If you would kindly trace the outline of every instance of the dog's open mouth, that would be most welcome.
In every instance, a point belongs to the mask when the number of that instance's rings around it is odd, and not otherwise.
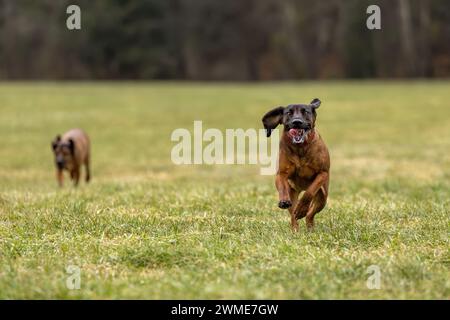
[[[296,144],[299,144],[304,142],[307,138],[309,134],[310,130],[304,129],[297,129],[293,128],[288,131],[289,135],[292,139],[292,142]]]

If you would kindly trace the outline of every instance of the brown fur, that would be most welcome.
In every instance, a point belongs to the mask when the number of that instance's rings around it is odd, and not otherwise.
[[[59,186],[63,187],[63,171],[66,170],[70,173],[71,180],[73,180],[75,186],[79,184],[81,165],[85,165],[86,175],[85,179],[88,183],[90,179],[90,140],[86,133],[80,129],[71,129],[62,136],[58,135],[52,143],[52,148],[55,156],[56,172]]]
[[[319,106],[311,109],[311,119],[306,119],[310,127],[310,134],[304,143],[298,144],[293,143],[289,132],[289,120],[286,116],[286,112],[281,111],[281,116],[277,122],[274,117],[276,113],[280,117],[280,109],[275,109],[270,112],[263,118],[263,122],[268,132],[268,137],[276,124],[280,123],[284,124],[285,128],[280,140],[279,153],[279,162],[278,171],[276,177],[276,186],[279,196],[279,208],[288,208],[291,218],[291,226],[293,231],[298,231],[298,224],[297,220],[306,217],[306,224],[309,230],[314,227],[314,216],[323,209],[326,203],[328,195],[330,159],[328,150],[324,142],[315,128],[315,109]],[[309,105],[296,105],[294,106],[307,107]],[[300,192],[304,192],[300,199],[299,197]]]

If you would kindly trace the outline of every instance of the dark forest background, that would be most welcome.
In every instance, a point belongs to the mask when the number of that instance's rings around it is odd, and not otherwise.
[[[301,0],[144,0],[137,1],[115,0],[0,0],[0,79],[175,79],[198,80],[259,80],[304,79],[429,77],[448,77],[450,73],[450,0],[327,0],[323,1]],[[79,4],[82,12],[82,30],[70,32],[66,27],[66,7],[71,4]],[[382,30],[369,31],[366,27],[366,7],[371,4],[380,5]]]

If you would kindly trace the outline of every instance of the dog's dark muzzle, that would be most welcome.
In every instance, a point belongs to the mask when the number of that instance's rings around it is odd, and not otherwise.
[[[57,165],[58,169],[63,169],[64,167],[64,161],[62,160],[57,160],[56,163],[56,167]]]
[[[309,130],[311,128],[310,124],[307,123],[302,120],[298,119],[295,119],[291,121],[290,129],[291,128],[296,129],[300,129]]]

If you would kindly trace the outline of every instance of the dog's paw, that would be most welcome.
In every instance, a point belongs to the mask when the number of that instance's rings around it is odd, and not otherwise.
[[[292,206],[292,205],[291,201],[287,200],[283,200],[285,201],[279,201],[278,206],[278,207],[282,209],[286,209]]]

